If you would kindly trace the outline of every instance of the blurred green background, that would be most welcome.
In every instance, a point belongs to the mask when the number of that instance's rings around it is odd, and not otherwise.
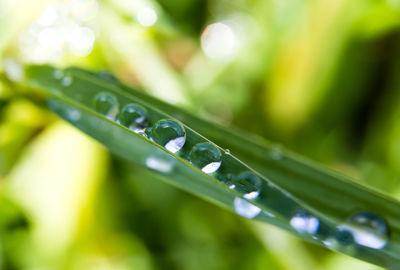
[[[48,63],[63,67],[74,65],[99,70],[109,70],[126,83],[137,86],[152,95],[226,126],[234,126],[276,142],[355,178],[359,182],[400,198],[400,0],[158,0],[0,0],[0,269],[217,269],[379,269],[373,266],[304,242],[272,226],[246,220],[166,184],[155,174],[111,155],[105,148],[18,93],[5,78],[17,79],[21,77],[21,64]]]

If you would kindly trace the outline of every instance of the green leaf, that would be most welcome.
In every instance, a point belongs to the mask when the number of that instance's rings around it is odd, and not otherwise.
[[[329,170],[255,136],[240,133],[200,119],[175,106],[167,104],[121,83],[108,73],[96,73],[76,68],[70,68],[63,71],[49,66],[31,66],[26,69],[26,79],[24,85],[46,102],[47,106],[73,125],[103,143],[114,153],[130,161],[147,167],[163,175],[166,181],[221,206],[235,211],[243,216],[268,222],[296,234],[304,239],[343,253],[386,267],[395,268],[400,263],[399,242],[399,203],[384,195],[359,185],[340,174]]]

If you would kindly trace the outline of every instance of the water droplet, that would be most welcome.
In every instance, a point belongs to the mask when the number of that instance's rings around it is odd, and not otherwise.
[[[223,184],[227,185],[230,189],[234,189],[235,187],[234,181],[235,177],[233,174],[227,174],[225,175],[218,175],[217,177]]]
[[[230,149],[225,149],[224,151],[226,155],[230,155]]]
[[[116,116],[118,113],[119,109],[119,105],[117,99],[113,95],[106,93],[100,93],[95,96],[95,97],[93,101],[93,106],[96,111],[104,115],[108,118],[113,120]]]
[[[55,69],[53,73],[53,77],[57,80],[58,80],[62,79],[64,75],[63,71],[59,69]]]
[[[244,197],[247,199],[255,199],[259,195],[261,188],[262,183],[260,179],[255,175],[249,172],[244,172],[234,179],[235,189],[242,193],[244,193]]]
[[[68,76],[66,76],[62,78],[61,81],[62,86],[67,87],[71,85],[72,83],[72,77]]]
[[[71,110],[67,110],[65,115],[66,119],[72,122],[76,122],[76,121],[80,120],[81,116],[81,114],[78,110],[74,109],[69,109]]]
[[[152,128],[150,127],[147,128],[143,131],[145,132],[143,132],[145,137],[151,139]]]
[[[179,123],[177,121],[164,119],[157,122],[151,130],[151,139],[155,141],[158,144],[164,147],[169,151],[173,153],[177,152],[182,148],[185,143],[186,139],[186,133],[184,127]]]
[[[275,160],[281,160],[284,156],[284,151],[281,145],[274,145],[271,150],[271,153],[270,154],[272,159]]]
[[[243,199],[236,197],[234,200],[234,208],[236,213],[241,216],[246,218],[251,219],[255,217],[259,214],[260,214],[261,210],[260,208]]]
[[[351,233],[355,243],[364,246],[375,249],[380,249],[384,247],[387,243],[389,239],[388,228],[384,220],[376,215],[369,212],[358,212],[347,219],[347,222],[344,224],[337,227],[344,232],[346,230]]]
[[[99,71],[94,73],[95,76],[103,80],[114,84],[118,84],[120,83],[117,77],[113,74],[108,71]]]
[[[147,124],[147,115],[145,109],[138,105],[132,104],[128,104],[122,108],[120,113],[118,117],[118,123],[136,132],[142,131],[146,126]]]
[[[47,102],[46,103],[49,109],[53,111],[57,111],[58,107],[59,109],[59,104],[57,100],[53,99],[49,99],[45,101]]]
[[[168,173],[172,171],[174,165],[172,161],[163,159],[157,156],[151,156],[146,159],[146,166],[150,168],[151,169],[164,173]]]
[[[301,211],[300,211],[292,217],[290,221],[290,225],[297,231],[300,233],[303,233],[314,234],[318,231],[319,225],[320,224],[319,219],[311,215],[307,212],[303,210]]]
[[[200,143],[194,146],[191,151],[189,157],[192,164],[201,169],[204,173],[209,174],[213,173],[218,170],[221,164],[221,153],[219,149],[210,143],[206,142],[207,143]]]

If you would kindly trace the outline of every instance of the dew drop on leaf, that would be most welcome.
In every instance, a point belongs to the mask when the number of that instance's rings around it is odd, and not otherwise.
[[[179,151],[184,145],[186,141],[186,133],[184,128],[178,121],[164,119],[159,121],[152,127],[151,132],[151,139],[158,144],[166,148],[169,152],[175,153]]]
[[[65,87],[67,87],[71,85],[73,80],[72,81],[72,77],[68,76],[64,76],[61,80],[61,85]]]
[[[369,212],[361,211],[363,212],[358,212],[348,218],[346,223],[339,226],[338,227],[339,230],[346,231],[350,232],[355,243],[359,245],[365,246],[374,249],[381,249],[388,243],[389,239],[388,228],[386,222],[382,219],[376,215]]]
[[[99,113],[104,115],[108,118],[114,120],[119,111],[119,107],[117,99],[112,95],[107,93],[98,93],[100,94],[96,95],[93,101],[93,108]]]
[[[53,77],[57,80],[58,80],[62,79],[64,75],[63,71],[59,69],[55,69],[53,73]]]
[[[236,177],[234,181],[235,189],[241,193],[243,193],[245,198],[248,199],[253,199],[257,198],[260,193],[262,183],[258,176],[252,173],[248,172],[245,172]]]
[[[143,130],[147,125],[147,114],[145,110],[145,109],[138,105],[133,104],[129,104],[125,106],[124,106],[118,116],[118,123],[136,132],[143,131]]]
[[[300,233],[303,233],[314,234],[318,231],[319,225],[320,224],[319,219],[311,215],[306,211],[305,210],[301,210],[293,216],[290,220],[290,224],[294,229]]]
[[[221,164],[221,153],[219,149],[210,143],[206,142],[207,143],[200,143],[194,146],[191,151],[189,157],[192,164],[197,167],[201,169],[204,173],[209,174],[216,172],[219,168]]]

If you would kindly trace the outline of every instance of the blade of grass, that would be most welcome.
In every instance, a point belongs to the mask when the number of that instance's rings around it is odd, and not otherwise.
[[[111,77],[100,76],[77,68],[70,68],[63,72],[63,80],[53,75],[60,70],[47,66],[32,66],[26,69],[27,80],[23,83],[46,100],[49,107],[75,126],[92,136],[104,144],[113,152],[132,162],[144,165],[164,175],[167,180],[177,186],[232,210],[239,197],[242,205],[249,207],[249,202],[261,212],[256,218],[276,225],[315,243],[328,245],[332,249],[382,266],[394,268],[400,262],[399,247],[399,215],[395,210],[400,206],[397,202],[383,195],[356,184],[340,174],[333,172],[255,137],[242,135],[214,124],[210,124],[179,109],[127,87]],[[120,125],[116,121],[96,112],[93,108],[93,99],[97,94],[105,92],[114,95],[121,105],[133,103],[143,106],[148,112],[147,116],[151,125],[161,119],[178,119],[184,123],[187,134],[185,146],[176,154],[171,153],[145,136],[136,133]],[[343,239],[343,231],[341,226],[354,211],[368,211],[379,215],[386,221],[390,229],[390,242],[377,250],[353,241],[350,246],[347,238]],[[195,128],[219,145],[231,149],[232,154],[221,149],[222,157],[222,165],[216,173],[207,175],[192,164],[188,159],[192,147],[198,143],[211,142],[190,128]],[[257,198],[251,199],[241,190],[237,188],[231,189],[220,181],[229,173],[236,175],[246,171],[261,179],[261,192]],[[307,211],[308,226],[313,218],[318,218],[317,231],[313,233],[297,232],[290,220],[301,211]],[[63,85],[64,78],[68,78],[69,83]],[[233,154],[247,163],[241,163]],[[244,189],[249,188],[249,183],[245,182]]]

